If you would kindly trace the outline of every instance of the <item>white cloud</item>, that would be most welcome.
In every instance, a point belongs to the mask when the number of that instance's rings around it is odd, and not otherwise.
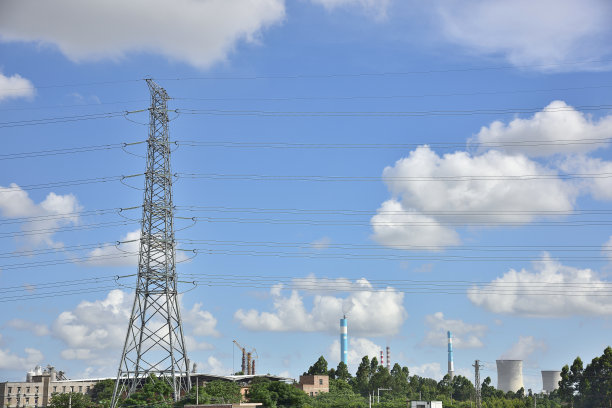
[[[255,42],[262,30],[282,21],[285,15],[284,0],[177,0],[170,2],[163,0],[93,0],[85,2],[78,0],[59,0],[52,2],[40,2],[33,0],[8,0],[4,1],[0,17],[0,40],[6,42],[18,41],[57,46],[64,55],[76,62],[109,58],[118,59],[135,52],[158,54],[174,60],[183,61],[200,68],[206,68],[216,62],[223,61],[240,41]]]
[[[91,356],[94,351],[113,349],[118,351],[123,345],[133,299],[128,293],[117,289],[109,292],[105,299],[92,301],[82,301],[75,309],[61,313],[51,326],[52,335],[63,341],[72,351],[66,352],[75,358],[82,356]]]
[[[64,359],[69,360],[89,360],[96,357],[95,356],[90,349],[65,349],[60,352],[60,356]]]
[[[484,337],[488,329],[486,325],[474,324],[469,324],[459,320],[445,319],[442,312],[438,312],[431,315],[425,316],[425,322],[428,327],[428,331],[421,343],[431,346],[438,347],[443,347],[447,345],[447,331],[451,330],[453,338],[453,347],[458,349],[465,348],[477,348],[484,347],[481,338]]]
[[[593,175],[593,177],[587,177],[579,179],[574,182],[580,189],[584,193],[589,194],[597,200],[608,201],[612,200],[612,178],[607,176],[612,173],[612,162],[603,160],[598,158],[593,158],[582,155],[568,157],[558,165],[564,171],[571,174],[578,174]]]
[[[312,248],[320,250],[327,249],[330,245],[332,240],[328,237],[322,237],[322,238],[315,240],[310,244]]]
[[[348,365],[354,367],[359,365],[363,357],[367,355],[371,360],[374,356],[379,360],[380,352],[383,348],[370,340],[365,338],[357,338],[349,337],[348,351],[347,356]],[[329,348],[328,354],[330,357],[330,361],[340,361],[340,344],[339,340],[335,340]]]
[[[460,245],[460,238],[456,231],[440,224],[435,218],[421,214],[415,209],[404,209],[401,202],[392,199],[384,202],[371,219],[371,223],[373,230],[373,239],[384,245],[401,249],[407,246],[426,246],[435,249],[440,249],[443,247]]]
[[[225,367],[223,363],[217,358],[213,356],[209,356],[206,362],[197,364],[197,372],[203,372],[218,375],[227,375],[232,372],[231,368]]]
[[[518,341],[510,347],[510,349],[503,353],[500,357],[500,359],[505,359],[526,360],[530,355],[536,351],[544,351],[547,347],[545,342],[540,340],[536,340],[533,336],[525,336],[527,337],[520,336]]]
[[[238,309],[233,316],[246,329],[256,331],[308,331],[312,332],[319,331],[334,333],[339,331],[339,320],[344,313],[348,315],[349,331],[355,335],[366,334],[370,336],[386,336],[396,334],[407,317],[407,313],[403,305],[404,294],[389,287],[382,291],[372,291],[372,286],[367,280],[362,278],[350,284],[349,288],[341,286],[342,290],[349,289],[353,291],[345,298],[326,295],[312,295],[312,310],[307,310],[303,297],[297,289],[292,289],[289,296],[283,296],[279,288],[272,289],[270,293],[273,298],[273,312],[260,312],[254,309],[248,310]],[[334,280],[320,280],[313,277],[307,279],[310,290],[323,290],[333,284]],[[294,281],[299,288],[302,281]],[[340,280],[341,285],[346,285],[345,280]]]
[[[474,287],[468,290],[468,298],[476,305],[495,313],[511,314],[534,317],[545,317],[587,315],[612,315],[612,301],[608,294],[610,283],[599,278],[597,273],[589,269],[581,269],[563,265],[546,254],[540,261],[533,263],[534,272],[523,269],[519,271],[511,269],[502,276],[497,278],[488,284]]]
[[[612,6],[607,0],[586,0],[578,2],[573,0],[500,0],[496,1],[480,0],[438,0],[436,10],[444,35],[451,41],[481,54],[502,55],[511,63],[519,66],[536,64],[541,66],[532,68],[539,70],[577,70],[593,68],[588,64],[571,64],[577,61],[591,61],[605,58],[612,51],[609,43],[610,31],[609,22],[612,18]],[[569,64],[558,66],[548,66],[544,64]]]
[[[36,324],[20,319],[14,319],[7,322],[6,325],[9,327],[19,330],[29,331],[30,332],[37,336],[45,336],[49,334],[49,329],[46,325]]]
[[[4,100],[10,99],[25,98],[29,99],[33,97],[35,93],[35,89],[32,83],[28,79],[24,78],[17,74],[10,76],[5,76],[0,71],[0,102]]]
[[[138,263],[138,255],[140,244],[140,230],[135,230],[137,231],[128,232],[125,236],[121,237],[120,242],[125,242],[118,246],[112,245],[106,245],[95,249],[89,252],[87,259],[86,264],[93,266],[136,266]]]
[[[77,224],[79,220],[78,212],[82,210],[75,196],[71,194],[63,195],[58,195],[52,192],[41,202],[37,204],[32,201],[27,192],[22,189],[15,183],[11,183],[9,187],[0,187],[0,215],[6,218],[14,218],[31,217],[28,221],[22,223],[22,231],[26,234],[22,241],[29,246],[38,246],[44,244],[51,246],[61,246],[61,243],[54,242],[52,238],[54,231],[49,231],[64,225]]]
[[[211,312],[207,311],[201,309],[203,303],[195,303],[192,308],[185,311],[182,314],[184,324],[192,327],[192,334],[199,336],[210,336],[219,337],[220,333],[216,329],[217,319],[213,316]]]
[[[342,7],[359,7],[369,14],[373,16],[377,19],[384,19],[387,15],[387,9],[390,3],[390,0],[311,0],[313,3],[322,5],[328,10],[333,10]]]
[[[525,119],[517,118],[506,124],[500,121],[494,121],[488,126],[483,127],[475,137],[474,142],[492,145],[507,144],[507,146],[494,147],[512,154],[521,153],[534,157],[540,157],[556,154],[583,153],[597,149],[604,146],[604,144],[570,143],[574,140],[587,139],[608,139],[612,133],[612,115],[602,117],[598,120],[594,120],[590,117],[568,105],[563,101],[557,100],[550,103],[541,111],[534,114],[531,118]],[[530,145],[515,143],[528,141]],[[488,148],[485,144],[482,149]]]
[[[411,375],[417,375],[421,377],[432,378],[438,381],[442,379],[445,373],[442,372],[440,364],[436,362],[437,363],[425,363],[421,365],[417,366],[409,366],[409,371]]]
[[[493,150],[475,156],[460,151],[439,156],[427,146],[421,146],[383,171],[383,178],[394,197],[383,204],[371,221],[374,230],[373,239],[384,245],[395,247],[411,245],[428,245],[435,248],[459,244],[459,238],[455,231],[441,224],[482,223],[493,225],[508,223],[526,223],[534,220],[534,211],[571,211],[577,191],[574,187],[557,178],[555,171],[544,167],[523,155],[511,155]],[[546,176],[546,180],[538,179],[512,180],[508,178],[526,175]]]
[[[0,369],[21,370],[29,370],[43,361],[43,354],[39,350],[31,348],[25,348],[26,357],[22,357],[12,353],[7,349],[0,349]]]

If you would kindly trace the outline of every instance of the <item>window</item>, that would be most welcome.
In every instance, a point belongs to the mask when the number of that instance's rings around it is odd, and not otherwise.
[[[323,379],[319,379],[319,385],[323,385]]]
[[[39,391],[39,387],[37,386],[35,388],[37,394]]]
[[[8,393],[10,394],[12,391],[12,387],[8,387]]]
[[[27,387],[26,389],[26,393],[30,393],[30,387]]]
[[[79,386],[79,392],[82,392],[83,391],[83,387],[81,386]]]
[[[87,386],[86,388],[86,392],[89,392],[90,390],[90,386]]]
[[[62,392],[65,393],[66,391],[66,386],[63,386],[62,388]]]
[[[21,391],[21,387],[17,387],[17,393],[20,393]]]
[[[57,386],[53,386],[53,392],[57,392]]]
[[[70,389],[71,392],[74,392],[74,386],[71,386]]]

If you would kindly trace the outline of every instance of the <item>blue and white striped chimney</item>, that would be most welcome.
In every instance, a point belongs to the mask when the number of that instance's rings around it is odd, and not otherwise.
[[[348,341],[347,324],[347,320],[345,315],[340,321],[340,335],[341,353],[340,360],[348,365]]]
[[[452,334],[449,330],[447,333],[448,337],[448,374],[451,380],[454,376],[454,364],[453,359],[452,338]]]

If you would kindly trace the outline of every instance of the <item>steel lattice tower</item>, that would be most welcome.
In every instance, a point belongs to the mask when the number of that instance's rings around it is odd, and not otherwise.
[[[134,301],[112,400],[111,407],[117,407],[121,398],[129,396],[144,383],[150,374],[165,378],[173,388],[175,401],[190,389],[189,365],[184,340],[177,293],[177,277],[175,267],[175,245],[173,223],[172,176],[170,162],[170,147],[168,129],[167,92],[152,80],[146,79],[151,95],[150,117],[142,219],[137,282]]]

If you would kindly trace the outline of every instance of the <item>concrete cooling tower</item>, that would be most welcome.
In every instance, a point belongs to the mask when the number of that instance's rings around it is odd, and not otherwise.
[[[497,389],[506,392],[510,391],[517,392],[520,388],[524,388],[522,372],[522,360],[496,360],[497,368],[498,384]]]
[[[550,370],[548,371],[541,371],[542,375],[543,391],[549,393],[559,388],[559,382],[561,379],[561,371]]]

